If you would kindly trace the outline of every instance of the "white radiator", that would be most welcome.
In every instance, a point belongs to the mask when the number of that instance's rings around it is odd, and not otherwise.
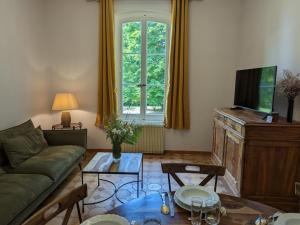
[[[122,150],[125,152],[138,152],[154,154],[162,154],[164,153],[165,141],[165,136],[164,127],[160,126],[149,125],[145,125],[142,129],[138,142],[134,145],[124,144],[122,144]]]

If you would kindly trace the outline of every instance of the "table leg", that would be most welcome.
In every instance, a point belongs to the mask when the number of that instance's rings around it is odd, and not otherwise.
[[[139,178],[140,180],[140,176],[138,172],[137,177],[137,198],[139,198],[139,189],[140,183],[139,185],[140,181]]]
[[[84,213],[84,199],[82,199],[82,213]],[[82,186],[84,182],[83,177],[83,173],[81,173],[82,184]]]
[[[142,158],[142,163],[141,174],[142,172],[141,177],[141,187],[143,190],[143,180],[144,182],[143,175],[144,171],[143,170],[143,155]]]

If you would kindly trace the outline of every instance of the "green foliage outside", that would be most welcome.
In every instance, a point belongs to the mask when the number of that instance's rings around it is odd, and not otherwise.
[[[148,21],[147,24],[147,56],[146,61],[147,73],[146,84],[147,82],[146,93],[147,112],[163,112],[164,99],[166,60],[166,47],[167,25],[163,23]],[[141,67],[142,61],[141,57],[142,45],[142,36],[141,32],[142,26],[141,22],[129,22],[122,25],[122,47],[123,69],[122,67],[123,75],[123,107],[139,107],[141,103],[141,88],[136,85],[141,84]]]
[[[272,67],[268,67],[270,68],[264,68],[262,72],[260,83],[261,84],[260,88],[259,97],[259,106],[258,110],[264,112],[269,113],[271,109],[272,111],[273,98],[274,84],[275,86],[274,78],[273,73],[274,75],[274,68]]]

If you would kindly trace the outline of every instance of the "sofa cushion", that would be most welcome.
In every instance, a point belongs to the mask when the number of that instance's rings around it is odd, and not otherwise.
[[[0,166],[1,166],[7,163],[6,155],[5,154],[3,148],[3,142],[8,138],[12,138],[23,134],[30,130],[34,129],[34,126],[31,120],[29,120],[24,123],[14,127],[4,130],[0,131]]]
[[[27,159],[35,155],[41,151],[48,146],[47,142],[45,139],[41,130],[37,128],[31,130],[25,134],[13,138],[9,138],[4,142],[3,147],[4,145],[4,150],[8,158],[9,162],[12,167],[15,167],[26,160]]]
[[[1,224],[7,224],[17,216],[21,212],[41,194],[49,188],[53,183],[53,182],[49,177],[41,175],[35,174],[5,174],[0,176],[0,216]]]
[[[78,146],[67,145],[65,146],[54,146],[45,148],[43,151],[32,157],[28,159],[15,168],[8,169],[8,172],[13,173],[26,173],[41,174],[46,175],[52,179],[56,181],[62,176],[63,176],[67,169],[71,168],[77,160],[78,160],[84,155],[85,149]]]

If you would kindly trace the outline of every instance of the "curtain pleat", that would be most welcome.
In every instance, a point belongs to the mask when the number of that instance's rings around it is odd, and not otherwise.
[[[98,86],[98,111],[96,121],[96,126],[100,127],[104,124],[105,120],[112,116],[116,114],[117,108],[116,93],[115,70],[115,64],[114,31],[114,0],[100,0],[99,7],[100,12],[99,23],[99,63]]]
[[[175,129],[189,129],[190,127],[189,95],[188,86],[188,7],[189,5],[188,0],[171,0],[172,4],[171,38],[169,69],[169,80],[168,84],[167,97],[165,119],[165,127]]]

